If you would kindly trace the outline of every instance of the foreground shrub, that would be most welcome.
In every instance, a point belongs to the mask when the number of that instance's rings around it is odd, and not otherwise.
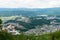
[[[0,40],[60,40],[60,31],[55,32],[53,33],[41,35],[35,36],[34,34],[28,35],[24,35],[26,34],[22,33],[19,35],[11,35],[13,34],[6,32],[8,31],[0,31]]]
[[[12,34],[5,31],[0,31],[0,40],[15,40],[13,35]]]

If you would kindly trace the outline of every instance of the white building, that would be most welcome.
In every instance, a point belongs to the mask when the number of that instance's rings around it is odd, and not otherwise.
[[[15,30],[15,26],[11,24],[6,27],[3,27],[2,30],[6,30],[5,29],[9,32],[7,33],[12,33],[14,35],[19,35],[20,34],[19,31]]]

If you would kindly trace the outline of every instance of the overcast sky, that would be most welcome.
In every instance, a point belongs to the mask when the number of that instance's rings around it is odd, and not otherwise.
[[[0,0],[0,8],[47,8],[56,7],[60,7],[60,0]]]

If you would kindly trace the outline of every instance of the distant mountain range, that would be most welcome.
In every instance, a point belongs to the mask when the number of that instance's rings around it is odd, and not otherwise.
[[[60,7],[56,8],[46,8],[42,9],[38,8],[0,8],[0,16],[13,16],[17,15],[20,16],[18,15],[29,16],[35,16],[43,14],[52,15],[60,15]]]

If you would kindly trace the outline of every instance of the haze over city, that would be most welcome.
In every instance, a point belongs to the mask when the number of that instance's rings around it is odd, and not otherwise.
[[[49,8],[56,7],[60,7],[60,0],[0,0],[0,8]]]

